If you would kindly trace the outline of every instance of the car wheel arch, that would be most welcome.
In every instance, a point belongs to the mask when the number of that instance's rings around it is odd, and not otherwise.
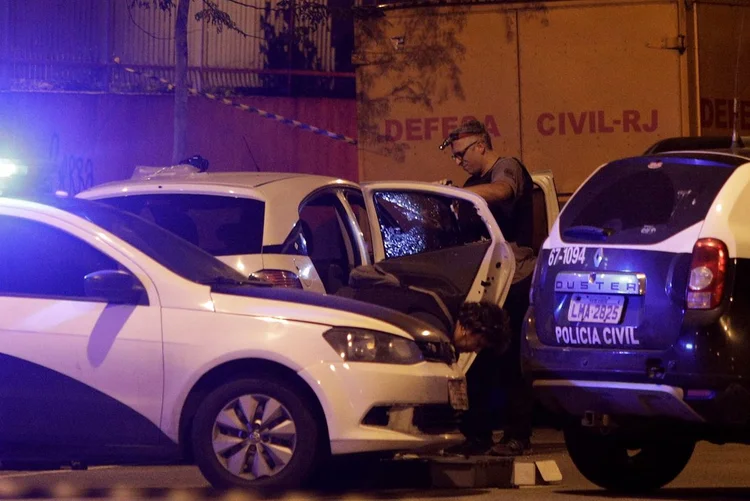
[[[179,446],[184,459],[192,462],[192,451],[190,445],[190,439],[193,419],[203,399],[215,389],[231,380],[246,377],[252,377],[271,378],[288,383],[299,389],[302,396],[311,403],[316,417],[320,423],[322,436],[328,438],[329,434],[326,416],[320,401],[316,394],[306,381],[293,370],[279,363],[263,359],[240,359],[226,362],[213,368],[204,374],[193,386],[188,393],[181,411],[179,423]]]

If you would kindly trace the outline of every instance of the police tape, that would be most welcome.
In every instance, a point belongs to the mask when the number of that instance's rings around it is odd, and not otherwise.
[[[178,488],[160,487],[136,487],[120,484],[109,487],[82,487],[66,481],[62,481],[50,486],[31,486],[16,482],[9,478],[0,478],[0,500],[14,500],[47,499],[51,500],[72,499],[106,499],[120,501],[131,501],[147,499],[162,499],[166,501],[203,501],[207,500],[226,501],[311,501],[319,499],[332,500],[328,493],[297,491],[272,491],[232,489],[228,490],[215,489],[211,487]],[[337,494],[334,498],[343,501],[362,501],[368,498],[357,492]],[[46,472],[34,472],[42,475]],[[21,475],[30,476],[26,473]]]
[[[292,119],[229,99],[220,97],[215,94],[199,90],[191,87],[187,91],[193,95],[200,96],[210,99],[246,112],[254,113],[262,117],[280,122],[290,126],[332,139],[342,141],[352,145],[357,145],[358,141],[353,138]],[[141,76],[158,81],[166,85],[169,90],[175,89],[175,84],[164,78],[149,72],[144,72],[131,67],[121,66],[126,71]],[[120,57],[114,57],[114,63],[121,65]]]

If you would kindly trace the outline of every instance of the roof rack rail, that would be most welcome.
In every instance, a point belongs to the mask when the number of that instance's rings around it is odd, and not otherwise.
[[[729,136],[688,136],[684,137],[677,137],[667,138],[659,141],[654,144],[645,151],[643,155],[648,155],[672,151],[697,150],[728,149],[732,148],[732,138]],[[737,147],[742,148],[746,145],[750,145],[750,137],[746,136],[742,136],[738,138]]]

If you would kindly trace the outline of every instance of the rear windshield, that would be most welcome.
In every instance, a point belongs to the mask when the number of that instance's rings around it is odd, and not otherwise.
[[[170,231],[215,256],[257,254],[261,253],[263,232],[264,202],[243,198],[225,196],[182,194],[159,194],[157,195],[133,195],[97,200],[127,211],[133,213]]]
[[[564,242],[602,241],[607,243],[648,244],[662,241],[705,219],[706,215],[716,196],[733,171],[732,166],[709,160],[691,158],[657,157],[640,157],[621,160],[607,164],[594,174],[567,204],[560,217],[560,230]]]

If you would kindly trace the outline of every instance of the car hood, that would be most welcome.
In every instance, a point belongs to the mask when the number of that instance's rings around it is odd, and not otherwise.
[[[250,285],[215,285],[211,288],[214,307],[218,313],[244,314],[257,316],[260,309],[266,316],[288,320],[336,326],[378,330],[398,335],[410,337],[416,341],[445,343],[451,341],[446,334],[427,323],[397,311],[380,306],[338,296],[278,287],[261,287]],[[255,301],[248,301],[251,297]]]

